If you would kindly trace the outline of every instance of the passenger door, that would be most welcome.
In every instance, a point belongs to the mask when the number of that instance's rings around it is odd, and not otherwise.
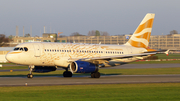
[[[34,44],[34,56],[36,57],[40,57],[41,54],[40,47],[38,44]]]

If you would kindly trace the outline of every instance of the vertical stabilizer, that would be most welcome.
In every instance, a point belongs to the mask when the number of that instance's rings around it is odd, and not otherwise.
[[[137,28],[129,40],[125,45],[127,45],[137,47],[147,48],[148,46],[151,33],[152,28],[155,15],[156,14],[150,13],[146,14],[146,15]]]

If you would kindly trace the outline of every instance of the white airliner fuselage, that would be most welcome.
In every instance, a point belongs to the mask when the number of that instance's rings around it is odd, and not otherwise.
[[[68,66],[72,60],[77,60],[87,58],[103,57],[110,56],[110,57],[115,56],[131,54],[136,54],[146,52],[147,50],[143,48],[138,48],[129,46],[121,45],[109,45],[89,44],[83,44],[65,43],[24,43],[17,46],[16,46],[15,50],[11,51],[6,57],[8,61],[10,61],[14,63],[26,65],[45,66],[53,66],[68,67]],[[115,62],[115,61],[120,63],[125,62],[130,62],[140,59],[136,57],[130,57],[132,58],[113,59],[111,60]],[[26,52],[24,48],[28,48]],[[100,60],[103,61],[107,61],[105,60]],[[19,48],[18,50],[16,49]]]

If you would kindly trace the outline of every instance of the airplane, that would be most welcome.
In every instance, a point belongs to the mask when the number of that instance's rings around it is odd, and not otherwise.
[[[91,78],[98,78],[100,77],[100,73],[98,72],[99,68],[103,67],[120,65],[123,63],[127,63],[147,58],[158,53],[159,52],[153,49],[149,49],[148,46],[152,28],[155,15],[155,14],[151,13],[147,13],[146,15],[130,38],[125,44],[121,45],[116,45],[98,44],[94,44],[72,43],[63,43],[41,42],[23,43],[18,45],[11,51],[6,55],[6,59],[10,62],[18,64],[27,65],[29,66],[29,69],[30,73],[26,76],[29,78],[33,78],[33,76],[32,72],[47,72],[54,71],[58,68],[60,67],[66,70],[64,71],[63,76],[66,77],[72,77],[73,73],[91,73]]]

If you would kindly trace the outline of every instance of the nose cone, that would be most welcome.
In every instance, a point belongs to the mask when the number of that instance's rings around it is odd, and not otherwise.
[[[7,53],[5,57],[7,61],[12,62],[13,60],[11,54],[8,53],[8,55]]]

